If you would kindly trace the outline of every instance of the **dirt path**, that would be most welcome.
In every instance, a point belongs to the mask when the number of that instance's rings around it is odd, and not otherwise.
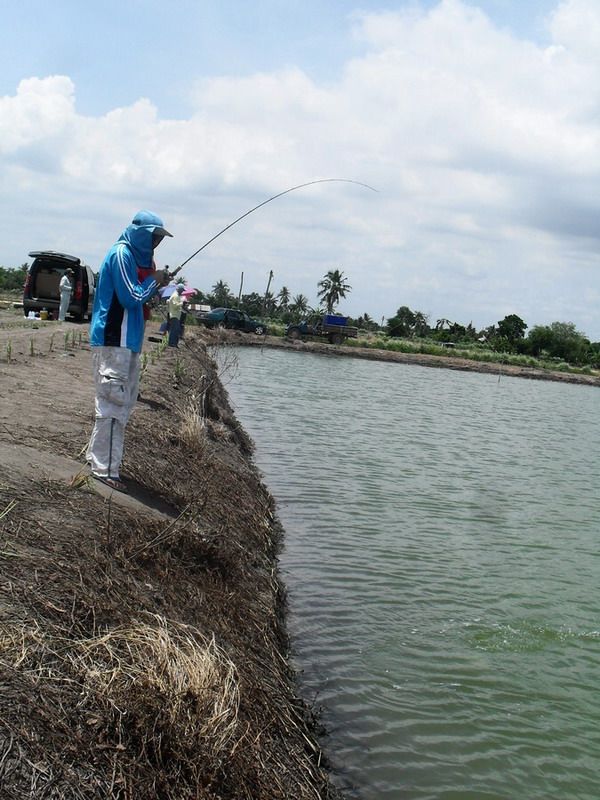
[[[281,536],[273,503],[249,457],[253,446],[235,418],[202,340],[191,332],[183,350],[160,352],[160,346],[149,342],[140,398],[128,427],[123,471],[132,489],[127,497],[89,479],[82,455],[93,423],[93,396],[87,326],[68,323],[3,325],[0,317],[0,722],[0,785],[6,798],[143,798],[147,800],[238,800],[324,800],[335,796],[315,733],[315,719],[297,694],[287,659],[284,592],[277,575],[277,555]]]

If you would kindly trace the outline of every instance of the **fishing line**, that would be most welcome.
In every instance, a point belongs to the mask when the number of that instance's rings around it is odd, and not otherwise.
[[[332,179],[320,179],[301,184],[290,188],[275,195],[263,201],[243,214],[225,227],[204,244],[190,256],[178,267],[174,271],[169,273],[169,277],[172,278],[190,261],[217,238],[243,219],[258,209],[276,199],[291,192],[313,185],[328,182],[345,182],[355,184],[361,186],[378,193],[377,189],[364,183],[349,179],[330,178]]]
[[[230,223],[216,234],[185,260],[181,265],[171,272],[165,268],[168,273],[169,280],[172,280],[183,267],[209,245],[217,238],[243,219],[258,209],[276,199],[289,193],[312,185],[330,182],[344,182],[358,185],[378,193],[378,190],[368,184],[350,179],[331,178],[329,179],[318,179],[295,186],[274,195],[255,206]],[[184,339],[180,339],[186,348],[199,363],[200,360],[188,343]],[[165,321],[167,320],[167,315],[161,307],[157,305],[157,309]]]

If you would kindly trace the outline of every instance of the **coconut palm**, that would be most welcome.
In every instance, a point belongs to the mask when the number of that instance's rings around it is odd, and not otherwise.
[[[291,296],[291,294],[288,288],[284,286],[279,292],[277,296],[277,300],[279,301],[279,309],[285,310],[288,308]]]
[[[335,307],[346,295],[352,288],[347,282],[343,273],[338,269],[330,270],[318,284],[321,290],[317,293],[317,297],[322,301],[326,308],[327,313],[332,313]]]
[[[272,292],[266,292],[263,299],[263,309],[264,307],[263,316],[265,312],[269,315],[273,315],[275,311],[276,305],[276,298]]]
[[[299,294],[293,298],[290,306],[290,310],[296,313],[301,314],[305,314],[308,310],[309,307],[308,302],[308,298],[302,294]]]
[[[218,280],[216,284],[212,288],[212,300],[214,307],[229,307],[234,299],[231,293],[227,283],[222,280]]]
[[[422,337],[427,334],[429,330],[428,321],[428,316],[420,311],[414,312],[413,330],[413,334],[417,337]]]

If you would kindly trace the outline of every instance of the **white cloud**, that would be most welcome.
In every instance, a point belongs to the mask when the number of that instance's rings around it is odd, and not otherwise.
[[[69,78],[62,76],[55,76],[45,79],[31,78],[21,81],[14,97],[7,96],[0,98],[0,155],[9,154],[34,143],[43,141],[62,133],[74,117],[74,85]]]
[[[26,205],[35,207],[40,239],[45,226],[46,245],[77,249],[95,264],[137,207],[150,207],[163,216],[176,236],[165,255],[171,263],[182,260],[239,214],[272,194],[308,180],[329,177],[350,178],[376,186],[381,194],[343,184],[315,187],[274,202],[220,239],[188,268],[193,281],[207,289],[221,277],[236,287],[241,269],[260,292],[269,268],[274,268],[276,285],[316,298],[316,282],[334,265],[343,269],[353,287],[346,311],[390,317],[400,305],[482,326],[515,312],[531,324],[561,318],[600,338],[594,305],[600,291],[597,267],[600,157],[598,114],[600,7],[591,0],[569,0],[560,4],[548,22],[552,44],[540,47],[496,28],[483,13],[456,0],[444,0],[429,12],[418,9],[355,16],[352,37],[363,44],[364,54],[349,61],[337,83],[318,83],[293,66],[277,72],[203,80],[188,88],[194,111],[187,119],[161,120],[151,96],[97,118],[80,116],[75,109],[75,88],[67,76],[22,80],[15,95],[0,99],[0,182],[11,199],[4,212],[13,222],[4,250],[16,265],[31,246],[43,246],[19,220]]]

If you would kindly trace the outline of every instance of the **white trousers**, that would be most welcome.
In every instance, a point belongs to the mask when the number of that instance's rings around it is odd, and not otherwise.
[[[91,466],[92,473],[101,477],[109,477],[118,478],[123,453],[125,428],[138,396],[140,372],[140,355],[124,347],[93,346],[92,351],[93,367],[95,383],[95,424],[87,451],[86,457]]]
[[[66,313],[67,313],[70,300],[71,296],[71,292],[60,292],[60,300],[59,315],[58,317],[59,321],[65,321]]]

